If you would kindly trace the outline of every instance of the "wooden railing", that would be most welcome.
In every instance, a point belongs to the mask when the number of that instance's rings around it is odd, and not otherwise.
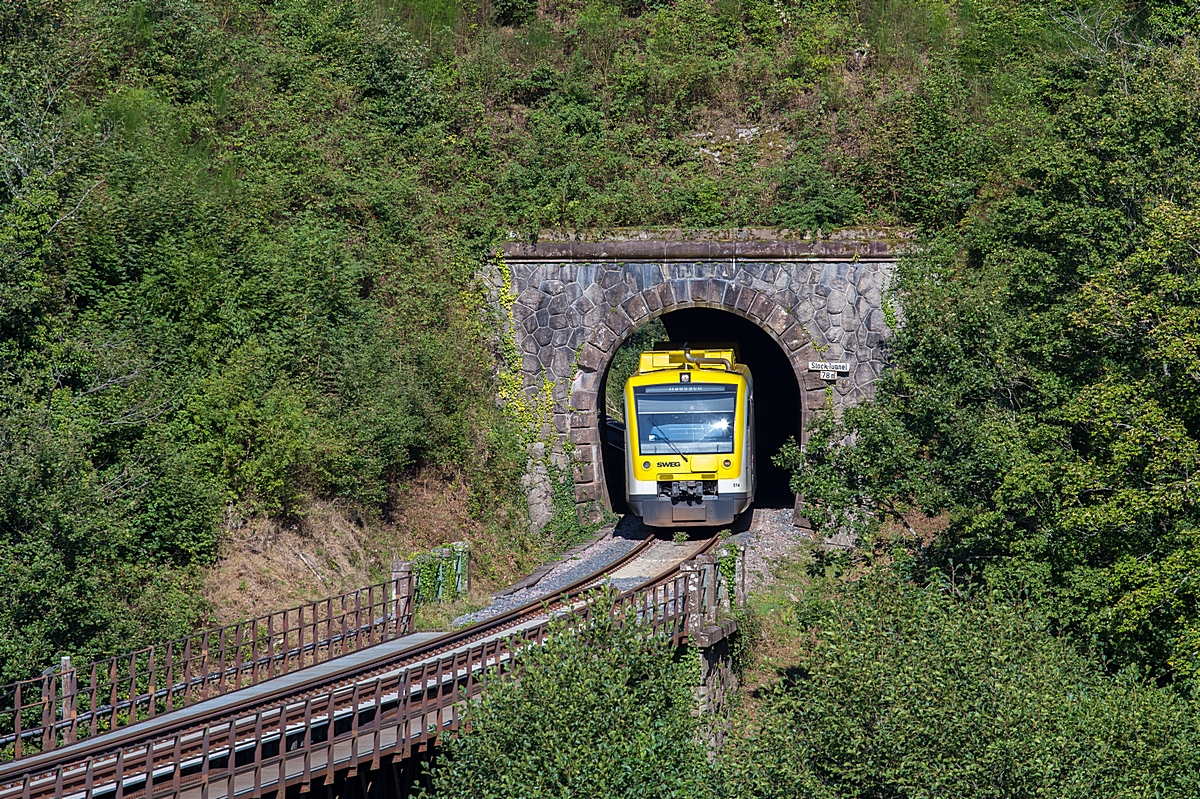
[[[413,579],[410,570],[394,569],[392,579],[354,591],[198,633],[185,638],[77,667],[67,658],[40,677],[0,686],[0,763],[23,758],[80,741],[367,647],[408,634],[412,627]]]

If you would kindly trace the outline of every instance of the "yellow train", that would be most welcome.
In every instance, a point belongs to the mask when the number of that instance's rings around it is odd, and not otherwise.
[[[643,351],[638,370],[625,384],[625,422],[626,498],[630,511],[641,518],[646,525],[656,527],[727,526],[753,503],[756,483],[753,381],[748,367],[736,362],[733,348],[688,349]]]

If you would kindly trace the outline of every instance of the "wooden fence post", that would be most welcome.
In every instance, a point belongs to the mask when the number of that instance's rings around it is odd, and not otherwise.
[[[61,667],[62,701],[62,717],[65,728],[65,743],[70,744],[75,742],[76,736],[76,697],[77,687],[76,672],[72,666],[70,656],[62,656],[60,663]]]
[[[718,606],[718,589],[719,573],[716,554],[705,554],[696,555],[694,560],[702,571],[702,610],[703,624],[708,625],[715,624],[717,620]]]
[[[395,561],[391,562],[394,615],[396,622],[397,636],[407,634],[411,626],[411,615],[415,598],[415,585],[413,577],[411,561]]]
[[[680,573],[685,579],[685,593],[687,608],[686,618],[687,632],[693,637],[698,635],[703,627],[702,596],[700,583],[701,571],[701,566],[693,561],[687,561],[679,565]]]

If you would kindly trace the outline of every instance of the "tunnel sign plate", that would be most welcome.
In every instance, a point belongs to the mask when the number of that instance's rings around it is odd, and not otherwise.
[[[837,372],[833,371],[825,370],[820,371],[820,378],[824,380],[837,380]]]
[[[809,371],[833,372],[838,373],[848,373],[851,365],[847,362],[831,362],[809,361]],[[826,376],[822,375],[823,379]]]

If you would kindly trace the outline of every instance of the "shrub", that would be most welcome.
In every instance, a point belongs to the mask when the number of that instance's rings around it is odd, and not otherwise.
[[[1147,684],[1131,671],[1112,678],[1053,635],[1035,608],[989,595],[962,597],[937,587],[922,588],[884,575],[841,586],[839,592],[816,593],[801,607],[800,624],[814,629],[814,644],[797,669],[799,676],[770,692],[757,729],[729,753],[730,795],[761,797],[873,797],[1194,796],[1200,788],[1199,736],[1193,710],[1170,691]]]

